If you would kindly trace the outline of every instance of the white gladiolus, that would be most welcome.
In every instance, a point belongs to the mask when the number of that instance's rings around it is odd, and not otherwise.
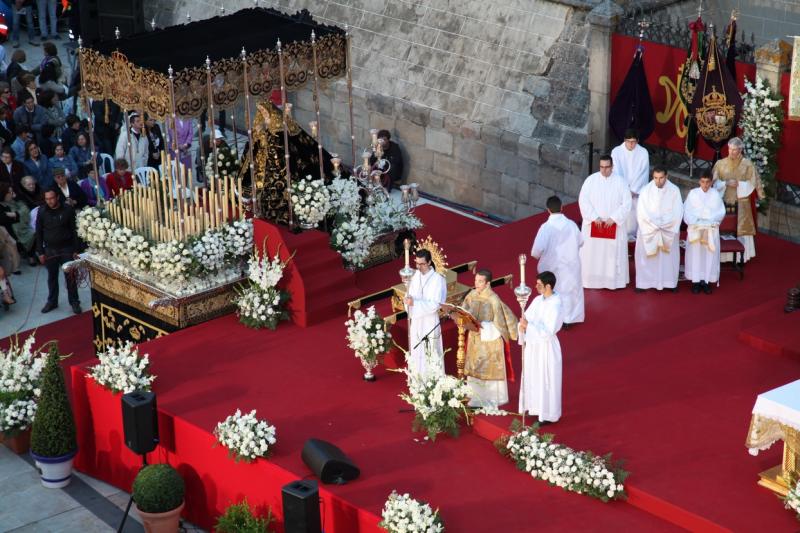
[[[37,406],[36,401],[40,395],[39,380],[46,358],[39,350],[32,350],[35,339],[34,335],[30,335],[21,346],[17,339],[13,338],[7,351],[0,350],[0,433],[8,433],[27,429],[33,422]]]

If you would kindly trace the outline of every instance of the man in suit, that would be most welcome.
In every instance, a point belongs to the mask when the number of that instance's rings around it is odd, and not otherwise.
[[[79,185],[72,180],[68,180],[63,169],[59,168],[54,170],[55,185],[53,188],[59,195],[59,203],[73,208],[77,211],[88,205],[88,200],[85,194]]]

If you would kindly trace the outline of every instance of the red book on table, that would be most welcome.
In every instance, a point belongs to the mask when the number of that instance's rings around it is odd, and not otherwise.
[[[616,223],[610,224],[612,225],[606,227],[602,223],[592,222],[591,227],[591,231],[590,235],[592,238],[615,239],[616,237]]]

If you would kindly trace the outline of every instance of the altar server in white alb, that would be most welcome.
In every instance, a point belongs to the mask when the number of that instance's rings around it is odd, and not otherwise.
[[[552,271],[558,280],[559,288],[558,293],[561,299],[565,325],[584,322],[584,299],[579,251],[585,240],[576,224],[561,213],[562,202],[558,196],[552,196],[545,201],[550,218],[539,228],[532,247],[531,255],[538,260],[537,268],[539,272]]]
[[[613,149],[611,155],[614,162],[614,170],[616,174],[620,175],[628,185],[631,194],[632,206],[625,225],[629,240],[636,239],[637,229],[637,203],[641,189],[649,182],[650,169],[649,154],[647,150],[638,144],[638,133],[632,129],[625,131],[625,137],[623,143]]]
[[[562,299],[553,290],[556,284],[556,276],[551,272],[543,272],[537,275],[536,290],[539,294],[528,307],[519,323],[520,335],[520,344],[524,339],[523,364],[523,373],[519,401],[519,411],[537,416],[541,425],[557,422],[562,416],[562,356],[560,344],[556,335],[563,323]]]
[[[600,170],[587,178],[582,186],[579,197],[579,205],[582,218],[582,233],[585,241],[580,251],[583,288],[614,289],[624,288],[629,282],[628,243],[625,225],[631,206],[631,197],[629,188],[622,178],[613,173],[613,161],[610,155],[605,155],[600,158]]]
[[[445,278],[435,271],[430,252],[424,249],[415,251],[415,264],[417,269],[411,280],[405,302],[411,321],[409,355],[407,364],[410,371],[423,379],[438,374],[444,374],[443,348],[439,314],[440,305],[446,302],[447,287]],[[427,340],[422,340],[427,334]]]
[[[684,205],[684,220],[687,225],[687,242],[685,256],[685,277],[692,282],[692,293],[697,294],[702,290],[706,294],[712,294],[711,284],[719,281],[720,267],[720,244],[719,225],[724,217],[726,212],[724,204],[719,194],[712,186],[712,174],[708,171],[704,171],[701,175],[699,181],[700,186],[690,191]]]
[[[679,188],[669,181],[667,171],[659,166],[653,169],[653,179],[643,188],[639,197],[637,212],[638,231],[635,249],[636,283],[636,290],[652,289],[661,290],[665,288],[677,290],[680,262],[679,232],[683,214],[683,204]]]

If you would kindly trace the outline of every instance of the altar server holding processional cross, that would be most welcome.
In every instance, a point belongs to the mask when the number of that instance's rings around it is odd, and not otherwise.
[[[679,276],[680,258],[679,233],[683,214],[683,204],[679,188],[669,181],[667,171],[659,166],[653,169],[653,180],[642,189],[638,200],[637,215],[638,228],[635,252],[636,277],[635,282],[637,290],[652,289],[662,290],[666,288],[676,290]]]
[[[510,340],[517,340],[517,331],[518,321],[509,307],[503,303],[491,287],[492,273],[487,270],[479,270],[474,277],[474,289],[470,291],[461,306],[474,316],[480,324],[480,331],[472,330],[468,332],[464,372],[468,383],[473,392],[469,405],[475,407],[496,408],[508,402],[508,393],[507,378],[514,382],[514,376],[510,358]]]
[[[613,173],[613,161],[610,155],[605,155],[600,158],[600,169],[585,180],[579,195],[579,205],[582,218],[582,231],[584,238],[584,244],[580,252],[583,288],[616,289],[624,288],[629,282],[628,243],[625,225],[631,206],[631,196],[629,187],[622,178]]]
[[[440,306],[447,301],[447,286],[445,278],[435,271],[430,252],[425,249],[415,251],[415,264],[417,268],[411,279],[404,302],[409,315],[410,322],[409,347],[407,365],[410,371],[422,379],[435,375],[444,373],[443,348],[439,313]]]
[[[559,288],[558,292],[562,302],[565,324],[579,323],[584,321],[584,297],[581,273],[580,248],[584,243],[584,237],[574,222],[561,213],[562,202],[558,196],[552,196],[545,201],[550,218],[539,228],[532,247],[531,255],[538,259],[537,272],[552,271],[558,280]]]
[[[556,422],[561,418],[562,410],[561,400],[562,384],[562,356],[560,344],[556,335],[563,323],[563,313],[561,297],[553,290],[556,285],[556,276],[550,272],[543,272],[537,275],[536,290],[539,294],[526,309],[519,323],[520,334],[520,344],[524,342],[523,355],[523,371],[519,401],[519,412],[537,416],[541,425]]]
[[[638,144],[638,133],[634,130],[630,129],[625,132],[623,143],[613,149],[611,154],[614,164],[615,173],[621,176],[630,189],[632,204],[625,226],[629,240],[636,238],[638,224],[637,219],[637,208],[638,198],[642,188],[646,186],[649,180],[650,170],[649,153],[645,148]]]
[[[712,291],[710,284],[718,282],[720,271],[720,241],[719,226],[725,215],[725,206],[718,192],[712,188],[712,177],[710,171],[704,171],[701,175],[699,181],[700,186],[690,191],[686,199],[684,207],[684,220],[687,225],[687,240],[685,256],[685,277],[692,282],[692,292],[696,294],[702,291],[710,295]]]

